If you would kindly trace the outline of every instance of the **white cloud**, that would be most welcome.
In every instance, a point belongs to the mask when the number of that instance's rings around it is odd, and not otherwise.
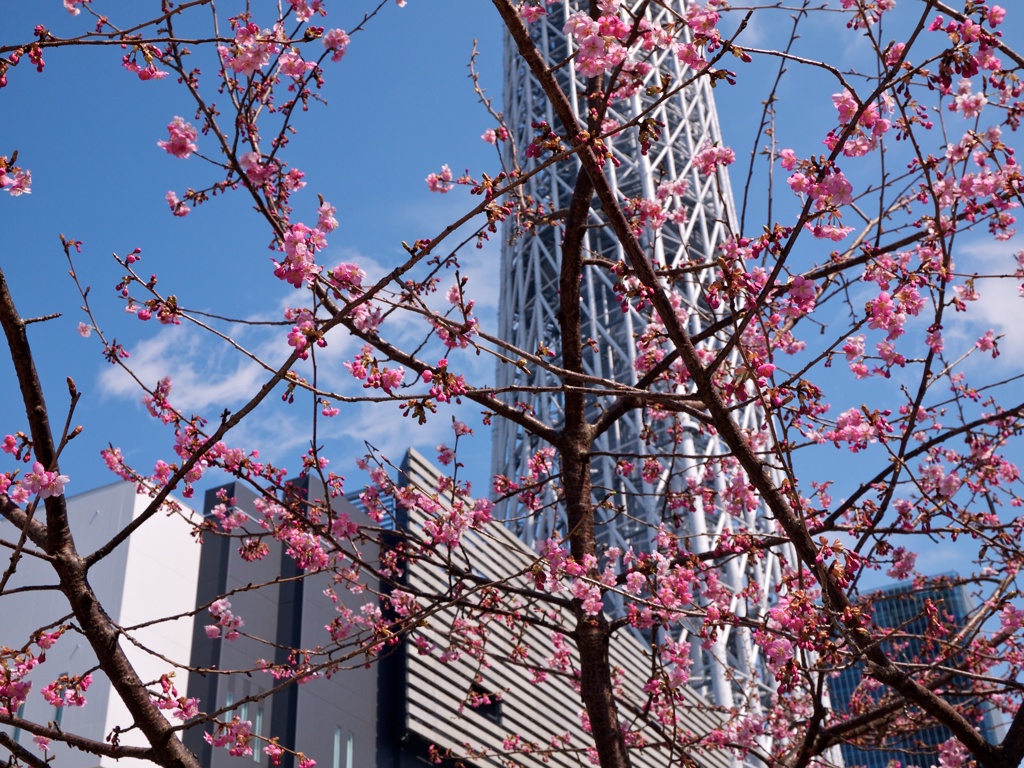
[[[967,313],[947,313],[945,333],[949,339],[971,343],[990,329],[1003,336],[999,343],[1002,356],[995,362],[1001,366],[1012,366],[1019,369],[1020,361],[1024,356],[1024,335],[1021,331],[1020,319],[1024,310],[1024,298],[1020,294],[1021,280],[1008,277],[1018,268],[1013,255],[1022,249],[1021,238],[1009,241],[980,240],[959,246],[956,253],[957,272],[998,275],[1005,276],[988,279],[980,278],[974,283],[980,299],[967,305]]]
[[[226,343],[212,337],[195,328],[176,327],[163,329],[154,336],[137,344],[130,350],[131,356],[126,362],[130,370],[145,385],[152,388],[161,377],[170,376],[173,383],[171,403],[185,412],[205,412],[211,409],[234,405],[250,397],[270,375],[257,363],[228,347]],[[103,368],[98,382],[104,395],[126,397],[135,394],[142,396],[137,383],[119,366]]]

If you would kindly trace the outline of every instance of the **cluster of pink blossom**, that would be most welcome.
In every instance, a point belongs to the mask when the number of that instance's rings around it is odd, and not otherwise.
[[[721,167],[731,165],[735,160],[735,153],[731,148],[714,145],[710,145],[701,149],[693,158],[693,163],[703,175],[712,175]]]
[[[315,14],[326,15],[326,11],[324,8],[324,0],[287,0],[295,14],[296,20],[303,23],[307,21]]]
[[[808,195],[814,202],[817,211],[832,210],[844,205],[848,205],[853,202],[852,193],[852,185],[842,172],[834,167],[823,171],[820,175],[820,180],[815,180],[801,172],[795,173],[786,181],[795,193]]]
[[[296,565],[305,572],[314,572],[323,570],[331,564],[331,559],[323,547],[323,542],[320,537],[312,533],[297,530],[293,527],[284,527],[275,532],[275,537],[282,541],[286,546],[286,554],[295,561]]]
[[[790,281],[787,294],[788,302],[781,311],[788,317],[797,317],[808,314],[814,309],[818,294],[818,289],[813,280],[808,279],[802,275],[797,275]]]
[[[205,741],[215,747],[226,747],[231,755],[237,757],[244,757],[253,755],[252,743],[251,722],[242,720],[236,715],[230,724],[218,723],[213,734],[205,732],[204,737]]]
[[[0,187],[7,192],[13,197],[31,193],[31,185],[32,179],[30,171],[14,167],[0,167]]]
[[[954,472],[947,472],[945,466],[937,461],[931,461],[919,466],[919,488],[922,493],[936,493],[939,497],[950,498],[958,491],[962,484],[962,479]]]
[[[451,305],[457,308],[462,316],[462,322],[456,322],[448,319],[434,318],[430,321],[435,330],[437,336],[445,346],[451,349],[468,347],[473,337],[477,333],[479,322],[472,314],[475,304],[474,300],[465,300],[463,291],[464,285],[460,284],[453,284],[446,293],[446,298]]]
[[[890,415],[890,411],[882,411],[867,412],[861,408],[851,408],[841,414],[837,419],[835,428],[824,433],[824,439],[833,441],[837,446],[841,443],[848,443],[850,451],[855,453],[867,448],[868,444],[879,440],[884,442],[894,429],[885,418]]]
[[[116,447],[109,447],[101,450],[101,455],[108,469],[119,477],[124,480],[132,480],[133,478],[124,461],[123,455],[120,449]]]
[[[161,420],[164,424],[168,424],[178,418],[177,412],[169,402],[169,395],[172,388],[172,380],[168,375],[158,381],[152,392],[144,395],[141,401],[150,415]]]
[[[366,388],[381,388],[389,395],[402,385],[405,375],[405,368],[400,366],[394,368],[380,367],[374,357],[372,348],[368,345],[364,345],[359,355],[351,361],[346,361],[344,365],[355,379],[366,382],[362,385]]]
[[[188,206],[185,201],[180,200],[174,191],[167,191],[165,198],[174,217],[183,217],[188,215],[191,209]]]
[[[440,174],[434,173],[430,173],[425,180],[429,190],[433,192],[444,194],[450,191],[454,188],[453,175],[449,166],[446,164],[442,166]]]
[[[567,645],[565,636],[561,632],[552,631],[550,635],[552,655],[545,659],[545,666],[554,671],[563,673],[578,674],[578,670],[575,669],[570,649]]]
[[[832,95],[832,100],[839,114],[839,123],[843,126],[849,126],[860,111],[859,117],[852,129],[847,128],[847,135],[842,145],[842,154],[847,157],[862,157],[876,148],[880,139],[889,131],[892,122],[888,119],[881,117],[879,106],[875,103],[866,104],[862,111],[859,104],[849,89]],[[840,138],[836,131],[830,131],[824,142],[831,151],[839,145]],[[887,113],[891,113],[893,109],[892,99],[887,94],[882,100],[882,110]]]
[[[69,481],[69,476],[59,474],[57,471],[49,471],[37,460],[33,465],[33,470],[25,475],[23,481],[23,487],[30,494],[34,494],[43,500],[53,497],[59,497],[63,495],[65,486]]]
[[[319,330],[313,313],[309,310],[304,308],[298,309],[286,308],[284,316],[286,321],[295,323],[288,334],[287,339],[289,346],[293,347],[298,354],[300,359],[307,360],[310,346],[313,341],[319,347],[323,348],[327,346],[327,341]]]
[[[283,249],[286,258],[280,262],[273,260],[275,266],[274,275],[298,289],[304,284],[311,284],[320,273],[322,268],[315,263],[315,253],[327,246],[326,239],[322,230],[308,227],[300,222],[291,226],[284,236]]]
[[[687,217],[687,210],[681,206],[672,211],[670,207],[674,195],[664,190],[666,183],[662,182],[657,191],[657,197],[653,200],[645,198],[631,198],[625,201],[624,211],[630,221],[634,234],[640,236],[645,228],[655,231],[659,230],[669,221],[681,225],[685,224]],[[685,190],[685,181],[679,182]]]
[[[279,168],[276,162],[272,160],[263,161],[262,156],[258,151],[253,150],[238,156],[238,164],[247,179],[256,187],[262,187],[270,185]]]
[[[896,0],[840,0],[842,8],[854,11],[853,17],[846,25],[852,29],[860,29],[877,23],[885,12],[892,10],[896,5]]]
[[[569,16],[563,27],[564,33],[572,37],[578,49],[576,56],[576,70],[582,76],[588,78],[597,77],[623,62],[628,52],[624,44],[631,32],[631,26],[618,17],[618,0],[603,3],[606,9],[598,19],[593,19],[585,13],[577,12]]]
[[[162,57],[161,51],[153,45],[142,45],[134,47],[131,53],[124,56],[122,60],[122,65],[127,71],[132,72],[142,81],[158,80],[166,77],[170,73],[166,71],[157,69],[155,61]],[[139,64],[137,60],[140,53],[145,61],[145,66]]]
[[[342,29],[333,29],[326,32],[323,36],[322,40],[323,44],[327,50],[331,51],[331,60],[336,63],[343,58],[347,50],[347,47],[350,41],[349,35]]]
[[[447,370],[448,359],[441,359],[434,370],[426,369],[422,374],[423,381],[431,385],[428,395],[441,403],[448,402],[460,402],[459,398],[467,392],[465,378],[462,374],[453,374]]]
[[[900,581],[906,580],[912,576],[915,568],[917,553],[907,550],[905,547],[899,546],[892,551],[892,565],[886,572],[887,576],[895,580]]]
[[[529,24],[537,21],[547,15],[547,9],[542,5],[535,5],[524,3],[520,8],[520,14],[524,21]]]
[[[165,711],[169,710],[176,719],[183,721],[196,717],[199,713],[199,701],[195,698],[188,698],[179,694],[172,681],[173,673],[162,675],[159,681],[161,688],[161,692],[151,694],[151,699],[158,708]]]
[[[983,92],[972,92],[972,80],[964,78],[959,81],[954,99],[949,103],[948,108],[951,112],[957,112],[967,119],[974,119],[979,117],[983,108],[987,103],[987,98]]]
[[[179,116],[175,116],[171,123],[167,127],[169,140],[157,141],[157,145],[173,156],[183,159],[187,158],[198,149],[196,142],[198,134],[196,129]]]
[[[271,56],[280,53],[280,44],[285,38],[283,30],[279,27],[275,27],[274,31],[265,30],[261,33],[259,27],[254,23],[250,22],[245,24],[239,24],[236,30],[234,44],[231,48],[219,45],[218,50],[223,64],[237,74],[244,76],[252,76],[269,64]]]
[[[820,214],[804,225],[816,238],[840,241],[853,231],[853,227],[845,227],[840,224],[842,214],[839,207],[853,203],[852,185],[840,169],[832,165],[821,166],[812,161],[800,161],[792,149],[783,149],[779,156],[782,167],[786,170],[797,170],[786,180],[794,193],[808,196],[814,202],[814,210]]]
[[[92,683],[92,676],[88,674],[81,676],[70,676],[64,673],[56,680],[43,688],[40,692],[44,699],[52,706],[59,708],[66,706],[83,707],[87,703],[84,694]]]
[[[442,504],[421,496],[419,508],[428,513],[430,517],[423,523],[423,532],[426,538],[426,544],[431,547],[459,547],[462,536],[470,530],[478,530],[492,520],[492,502],[484,497],[472,502],[458,498],[448,504]]]
[[[962,768],[974,762],[970,760],[971,755],[967,748],[961,741],[953,737],[939,745],[938,752],[939,759],[937,768]]]
[[[76,6],[92,2],[89,0],[63,0],[64,8],[72,15],[78,16],[81,12],[81,9]]]
[[[238,529],[244,530],[247,523],[251,522],[250,516],[243,510],[234,506],[234,499],[228,499],[216,505],[211,509],[210,513],[219,523],[221,529],[226,533],[230,533]]]
[[[291,47],[285,50],[280,56],[278,60],[278,64],[280,73],[288,77],[295,79],[302,79],[307,73],[316,68],[316,63],[304,60],[298,49]]]
[[[325,278],[332,288],[340,292],[348,292],[358,296],[362,291],[362,279],[366,277],[366,273],[355,264],[342,263],[326,273]]]
[[[366,603],[356,613],[342,604],[336,605],[335,610],[338,615],[325,628],[334,642],[340,643],[361,632],[365,631],[373,633],[379,630],[385,623],[379,606],[374,604]],[[369,659],[380,649],[376,646],[368,646]]]
[[[994,330],[990,329],[975,342],[975,346],[978,350],[991,352],[992,359],[998,357],[1000,353]]]
[[[481,135],[481,139],[487,143],[492,145],[496,145],[498,141],[508,141],[509,135],[507,130],[504,126],[500,126],[495,129],[488,129]]]
[[[894,302],[893,297],[886,291],[882,291],[866,305],[869,321],[869,328],[887,331],[887,340],[892,341],[903,335],[907,316],[903,306],[898,300]]]
[[[25,679],[32,670],[44,661],[45,656],[38,656],[28,651],[18,652],[6,647],[0,647],[0,715],[9,716],[16,714],[21,706],[26,701],[31,690],[32,683]]]
[[[1007,602],[1002,605],[1000,612],[1000,627],[1002,631],[1013,633],[1024,627],[1024,610],[1019,609],[1010,602]]]
[[[681,40],[676,47],[676,55],[682,63],[693,71],[702,71],[708,66],[704,53],[716,50],[721,43],[721,34],[717,26],[719,19],[718,9],[723,3],[718,0],[708,0],[705,6],[696,3],[688,4],[685,15],[685,21],[692,33],[692,40]],[[750,59],[743,53],[744,60]]]
[[[204,629],[207,637],[213,639],[222,637],[227,640],[236,640],[240,635],[239,630],[244,624],[243,620],[231,611],[231,602],[224,597],[213,602],[209,608],[210,614],[217,620],[217,624],[206,625]]]

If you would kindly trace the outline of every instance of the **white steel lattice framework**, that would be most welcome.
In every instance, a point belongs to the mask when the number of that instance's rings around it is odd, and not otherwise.
[[[607,140],[618,164],[606,163],[605,172],[620,198],[654,198],[660,179],[683,179],[687,183],[680,203],[689,212],[683,225],[668,223],[655,235],[646,231],[643,242],[656,264],[671,267],[715,261],[717,247],[734,231],[736,216],[727,172],[704,176],[691,161],[700,149],[722,141],[709,79],[703,76],[660,105],[642,89],[633,98],[614,103],[606,117],[624,123],[643,113],[664,125],[660,138],[642,155],[635,127]],[[616,457],[658,453],[640,438],[648,424],[639,409],[622,418],[595,446],[594,491],[610,503],[599,528],[605,545],[647,549],[660,522],[676,525],[696,554],[712,550],[723,531],[743,530],[770,533],[775,527],[762,508],[735,511],[700,502],[681,519],[666,512],[665,498],[691,478],[721,493],[736,478],[705,471],[706,457],[723,454],[723,446],[682,417],[677,423],[687,435],[657,483],[646,483],[639,474],[616,475]],[[501,255],[500,335],[522,350],[553,349],[558,363],[558,294],[561,229],[556,223],[527,234],[508,232]],[[597,342],[584,348],[586,373],[628,384],[635,383],[636,336],[647,326],[643,316],[632,310],[624,313],[614,291],[615,277],[604,268],[586,267],[582,277],[583,336]],[[694,637],[692,679],[716,704],[756,713],[771,686],[748,629],[723,630],[709,650]],[[504,115],[514,144],[522,150],[538,132],[533,124],[544,120],[557,131],[562,129],[547,99],[509,37],[505,47]],[[505,364],[498,367],[497,386],[519,390],[505,395],[554,426],[562,423],[559,377],[537,366],[521,367]],[[734,611],[759,616],[767,610],[782,568],[778,553],[770,552],[763,559],[737,558],[722,564],[721,580],[737,595],[752,581],[760,586],[761,599],[735,597]],[[514,479],[528,474],[526,463],[541,445],[507,420],[495,426],[493,471]],[[574,52],[562,29],[568,15],[590,4],[563,0],[547,6],[547,16],[529,26],[535,41],[551,66],[564,61]],[[524,192],[552,212],[569,206],[579,166],[566,161],[530,178]],[[498,511],[528,544],[565,533],[564,519],[555,504],[539,515],[525,516],[512,498]],[[705,269],[677,287],[684,305],[691,308],[691,332],[696,334],[715,319],[701,295],[713,272]],[[621,247],[605,226],[600,211],[591,209],[585,252],[616,262],[626,259]],[[670,49],[649,54],[651,86],[662,72],[671,72],[673,85],[694,76]],[[664,26],[678,23],[685,10],[685,0],[647,3],[649,21]],[[583,103],[584,85],[568,62],[555,71],[561,86],[574,104]],[[763,426],[763,415],[753,407],[736,415],[743,427],[754,432]],[[594,397],[590,411],[598,414],[603,401]]]

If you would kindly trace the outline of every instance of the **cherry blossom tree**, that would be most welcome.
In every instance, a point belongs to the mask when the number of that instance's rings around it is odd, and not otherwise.
[[[246,349],[231,330],[251,320],[190,310],[189,296],[165,294],[140,248],[118,256],[118,295],[98,298],[81,284],[82,335],[92,334],[109,363],[132,372],[132,354],[96,316],[96,302],[121,301],[139,321],[197,326],[264,372],[244,406],[205,417],[176,409],[171,379],[137,380],[146,410],[167,429],[167,454],[154,468],[131,466],[114,445],[103,453],[111,472],[153,496],[149,510],[95,552],[77,551],[60,460],[75,448],[78,388],[69,380],[71,408],[59,413],[45,401],[30,340],[36,318],[23,318],[0,272],[0,315],[25,412],[5,423],[0,539],[8,554],[0,595],[26,556],[47,561],[74,618],[59,626],[27,629],[23,647],[1,649],[0,723],[112,757],[142,757],[163,766],[198,766],[180,739],[184,728],[200,728],[233,754],[282,754],[276,741],[260,744],[243,722],[180,695],[169,679],[142,681],[87,577],[91,568],[157,515],[172,493],[190,497],[194,485],[217,469],[250,486],[260,499],[258,522],[233,513],[229,499],[201,532],[238,538],[239,557],[259,559],[278,541],[306,574],[330,575],[335,590],[362,592],[367,611],[341,609],[318,648],[295,649],[295,665],[266,669],[285,685],[385,652],[402,638],[444,658],[460,652],[488,663],[487,635],[493,623],[544,631],[551,644],[518,642],[511,660],[573,683],[591,741],[546,747],[524,735],[501,746],[510,753],[583,753],[605,768],[628,766],[646,749],[693,755],[723,751],[737,759],[796,768],[829,762],[844,741],[871,747],[938,722],[951,732],[940,765],[1018,766],[1024,755],[1020,676],[1024,618],[1018,603],[1022,490],[1015,458],[1024,413],[1019,370],[999,354],[1018,343],[1007,293],[1024,292],[1024,253],[1012,243],[1022,181],[1013,146],[1022,113],[1021,57],[1000,33],[1012,11],[971,0],[962,7],[929,0],[860,0],[732,7],[720,0],[686,6],[655,0],[491,1],[515,55],[527,64],[559,124],[539,124],[524,147],[474,78],[490,126],[482,138],[503,148],[491,167],[454,172],[458,158],[427,175],[424,193],[464,195],[465,212],[441,231],[404,242],[405,262],[374,278],[357,262],[326,259],[340,216],[330,201],[303,198],[304,173],[288,161],[306,123],[329,115],[318,94],[362,35],[383,34],[394,5],[382,2],[342,29],[337,2],[298,0],[222,11],[213,0],[159,4],[151,21],[119,27],[96,0],[64,0],[66,11],[83,19],[80,35],[61,39],[40,25],[33,38],[0,45],[0,86],[13,77],[46,77],[44,58],[92,46],[99,66],[117,66],[143,81],[170,79],[193,101],[188,115],[167,114],[167,134],[150,140],[194,169],[194,183],[166,194],[168,215],[179,217],[242,196],[272,247],[272,266],[239,267],[288,288],[289,305],[269,322],[281,341],[270,355]],[[729,171],[745,173],[740,211],[714,261],[666,265],[653,256],[660,233],[685,221],[685,188],[667,176],[654,195],[622,200],[609,184],[617,141],[658,147],[662,128],[643,111],[625,122],[607,118],[620,100],[658,99],[705,77],[726,94],[756,70],[778,74],[749,105],[748,145],[706,146],[692,160],[714,190]],[[315,475],[334,498],[347,490],[317,435],[327,419],[369,404],[410,424],[453,423],[453,440],[437,449],[445,471],[432,487],[400,480],[374,450],[360,461],[370,478],[360,500],[379,526],[356,526],[326,498],[312,504],[286,495],[287,469]],[[549,348],[519,349],[479,322],[474,283],[463,271],[488,239],[537,237],[556,232],[560,307]],[[86,704],[89,674],[63,674],[38,692],[25,681],[72,623],[85,639],[149,747],[120,746],[19,718],[18,704],[38,694],[60,707]],[[594,441],[636,411],[648,427],[644,451],[618,460],[660,493],[665,512],[646,549],[623,551],[603,546],[599,521],[609,507],[628,515],[631,503],[594,484]],[[962,627],[929,602],[923,634],[873,622],[870,592],[878,577],[925,582],[916,560],[952,543],[977,607]],[[736,626],[750,631],[759,665],[744,702],[717,712],[721,726],[697,732],[688,725],[690,656]],[[636,370],[629,380],[595,380],[583,371],[584,350],[598,344],[580,323],[580,278],[592,269],[613,277],[622,311],[641,319]],[[452,556],[490,524],[499,497],[527,517],[557,508],[559,523],[528,568],[492,582]],[[493,499],[467,486],[463,405],[517,425],[537,446],[526,475],[494,478]],[[286,403],[315,405],[301,467],[278,468],[232,437],[282,395]],[[522,389],[503,392],[469,373],[473,355],[558,379],[559,416],[520,407]],[[629,708],[608,652],[612,637],[632,631],[650,646],[643,702]],[[583,80],[571,94],[557,73],[571,63],[537,44],[530,27],[563,12],[572,67]],[[779,593],[762,595],[758,584],[726,585],[722,570],[768,556],[780,556]],[[802,52],[801,31],[821,22],[858,58],[854,68]],[[562,211],[521,192],[528,175],[571,173],[573,201]],[[0,184],[12,199],[31,192],[31,160],[5,147]],[[863,668],[863,682],[848,712],[831,710],[827,681],[852,664]],[[790,107],[782,94],[796,72],[824,79],[831,97]],[[686,517],[699,503],[736,522],[708,532],[712,545],[699,551]],[[226,597],[198,608],[228,640],[245,629]],[[681,460],[692,437],[715,435],[728,450],[684,471]],[[418,562],[446,572],[448,589],[410,589],[401,575]],[[820,116],[824,129],[811,141],[788,138],[786,108]],[[687,65],[689,81],[677,83],[647,62],[667,49]],[[341,380],[323,361],[344,338],[358,340]],[[621,261],[586,251],[584,234],[597,230],[618,245]],[[460,631],[424,638],[444,610],[457,611]],[[1003,713],[1006,734],[984,733],[978,714],[987,707]],[[383,531],[393,508],[416,511],[413,524],[391,535]],[[3,738],[13,761],[42,766],[40,754]],[[60,236],[72,274],[88,244]],[[764,44],[750,29],[779,30],[781,17],[789,30]],[[763,507],[762,525],[745,526],[743,511]],[[736,417],[751,406],[764,416],[754,426]],[[913,639],[929,651],[912,657],[899,651]],[[650,21],[661,8],[677,8],[669,24]]]

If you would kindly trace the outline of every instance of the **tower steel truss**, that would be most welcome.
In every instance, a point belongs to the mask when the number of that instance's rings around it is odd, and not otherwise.
[[[668,100],[641,87],[631,98],[613,102],[605,118],[624,124],[643,114],[662,124],[661,134],[643,154],[636,126],[606,140],[616,161],[605,164],[605,173],[620,199],[654,198],[661,180],[685,180],[685,190],[672,201],[687,212],[684,220],[641,235],[654,264],[671,269],[715,262],[718,248],[736,229],[736,215],[727,172],[708,175],[698,171],[693,158],[703,148],[721,143],[721,134],[709,77],[695,77],[671,48],[641,54],[651,64],[649,85],[658,86],[661,73],[670,73],[672,86],[692,81]],[[708,470],[709,459],[726,453],[724,446],[685,415],[672,415],[672,428],[684,432],[683,442],[668,449],[666,422],[653,422],[642,409],[624,415],[594,446],[593,484],[602,501],[599,528],[604,545],[641,550],[651,547],[659,526],[665,522],[686,538],[696,554],[712,551],[725,531],[773,532],[774,526],[762,507],[737,510],[697,498],[692,510],[678,515],[667,511],[666,498],[693,483],[718,492],[703,497],[720,500],[732,478]],[[574,161],[564,161],[530,177],[523,192],[546,207],[555,223],[526,233],[507,231],[501,257],[500,336],[525,351],[551,350],[555,366],[559,359],[559,247],[563,233],[556,214],[568,206],[580,167]],[[636,383],[637,336],[646,328],[647,318],[632,308],[625,312],[615,290],[616,276],[601,266],[587,266],[582,275],[583,337],[594,341],[584,348],[586,374],[626,384]],[[749,629],[726,627],[708,649],[694,634],[692,679],[714,703],[755,713],[771,687]],[[505,47],[504,114],[513,144],[521,150],[531,142],[541,121],[561,130],[553,109],[509,37]],[[568,16],[590,4],[559,0],[530,29],[538,48],[546,56],[567,96],[583,113],[585,83],[574,70],[573,49],[563,27]],[[721,582],[733,590],[735,613],[755,616],[765,613],[781,575],[782,562],[776,552],[760,558],[737,557],[721,564]],[[503,396],[555,426],[562,424],[561,378],[540,366],[500,364],[496,384],[510,392]],[[495,426],[493,471],[513,479],[528,475],[527,461],[542,446],[511,422],[503,421]],[[533,544],[566,532],[561,510],[552,502],[541,513],[527,514],[513,497],[500,505],[499,512],[524,540]],[[690,318],[690,333],[697,334],[717,318],[703,297],[714,270],[690,271],[691,279],[673,284]],[[606,227],[600,210],[591,208],[584,252],[596,260],[625,261],[623,249]],[[686,9],[684,0],[637,3],[653,24],[678,28]],[[672,454],[654,483],[643,480],[640,470],[645,455]],[[743,428],[755,433],[764,426],[764,415],[751,406],[736,414]],[[635,456],[636,470],[624,474],[617,460]],[[590,408],[595,416],[607,401],[594,395]],[[760,587],[760,598],[743,591],[753,581]],[[527,160],[522,169],[530,172],[540,160]],[[662,430],[660,439],[645,440],[653,430]],[[713,338],[703,343],[708,349],[717,345]]]

